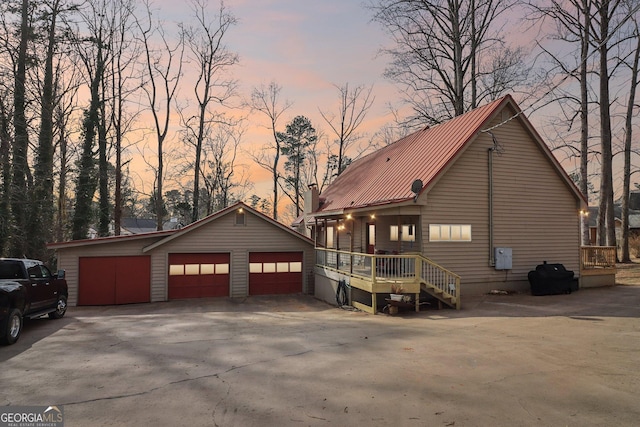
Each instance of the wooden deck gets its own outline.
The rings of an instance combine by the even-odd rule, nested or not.
[[[412,295],[415,310],[419,312],[420,304],[419,300],[421,289],[430,294],[442,302],[456,309],[461,309],[460,294],[460,277],[451,271],[447,270],[420,254],[369,254],[321,248],[316,248],[316,265],[336,271],[350,277],[349,285],[370,295],[371,305],[357,301],[352,301],[353,306],[366,312],[375,313],[377,310],[378,294],[385,294],[400,293]],[[402,292],[395,292],[398,287],[402,287]]]
[[[580,287],[587,287],[610,286],[615,285],[615,276],[617,271],[616,262],[616,248],[607,246],[584,246],[580,248]]]

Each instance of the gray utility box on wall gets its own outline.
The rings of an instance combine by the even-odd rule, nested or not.
[[[495,252],[495,270],[512,270],[512,248],[497,247],[494,248]]]

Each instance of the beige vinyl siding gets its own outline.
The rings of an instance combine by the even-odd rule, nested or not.
[[[248,210],[245,210],[245,225],[236,225],[236,211],[232,211],[205,221],[198,226],[171,234],[166,233],[160,236],[126,237],[84,242],[70,242],[57,248],[58,268],[65,269],[69,288],[69,305],[77,305],[79,266],[79,258],[84,257],[149,255],[151,259],[151,302],[167,301],[168,297],[168,257],[170,253],[230,253],[230,295],[236,297],[248,296],[248,252],[303,252],[303,281],[302,288],[305,293],[312,291],[312,283],[310,279],[315,260],[313,242],[275,225],[270,221]],[[159,241],[167,239],[164,245]]]
[[[151,284],[151,302],[160,302],[168,300],[168,254],[162,250],[162,246],[158,248],[150,252],[151,258],[151,272],[150,276]]]
[[[68,304],[76,307],[78,298],[78,288],[79,266],[77,255],[72,254],[71,251],[58,251],[57,268],[65,270],[65,277],[67,282],[69,295],[68,296]]]
[[[141,248],[145,245],[149,245],[159,240],[159,237],[150,237],[145,239],[133,239],[121,242],[113,241],[107,243],[97,244],[89,244],[81,246],[74,246],[66,248],[61,248],[57,250],[58,260],[58,269],[64,269],[69,291],[69,304],[73,306],[77,305],[78,292],[79,262],[79,257],[96,257],[119,256],[135,256],[144,255]],[[153,302],[153,286],[154,282],[152,276],[152,292],[151,299]]]
[[[248,296],[248,251],[281,252],[305,252],[303,271],[307,272],[313,265],[314,259],[313,244],[290,234],[248,211],[245,211],[245,225],[235,225],[235,213],[231,212],[219,218],[153,249],[153,252],[162,251],[164,255],[164,262],[157,262],[153,257],[152,268],[152,279],[154,283],[161,278],[165,282],[164,289],[166,289],[167,259],[169,253],[231,253],[231,282],[230,296]],[[308,275],[304,274],[303,292],[307,292]]]
[[[249,251],[245,249],[234,249],[231,253],[231,264],[232,280],[230,292],[230,297],[243,297],[249,295],[248,277]]]
[[[501,150],[493,154],[494,214],[494,247],[510,247],[513,251],[513,270],[498,271],[488,264],[490,259],[488,218],[489,214],[488,149],[494,145],[489,134],[481,133],[478,137],[428,193],[421,231],[425,249],[425,255],[462,276],[462,294],[478,294],[494,289],[510,289],[527,287],[527,273],[545,260],[552,263],[563,263],[567,268],[579,272],[579,243],[578,200],[535,142],[517,119],[511,121],[493,130]],[[472,228],[472,242],[429,242],[429,224],[470,224]]]

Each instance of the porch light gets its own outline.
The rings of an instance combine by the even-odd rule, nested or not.
[[[348,220],[352,219],[352,215],[350,213],[346,215],[346,219]]]
[[[585,216],[585,217],[589,216],[589,211],[587,210],[580,210],[579,212],[581,216]]]
[[[371,220],[375,219],[375,214],[371,214],[370,217],[370,219],[373,219]]]

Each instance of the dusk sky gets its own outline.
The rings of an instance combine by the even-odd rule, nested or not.
[[[330,0],[316,1],[284,0],[227,0],[225,5],[239,21],[226,35],[226,42],[229,49],[239,55],[240,63],[233,68],[233,76],[238,79],[243,97],[248,97],[253,87],[276,81],[282,88],[281,98],[293,104],[279,124],[282,128],[297,115],[307,115],[317,129],[328,129],[318,112],[319,108],[326,112],[338,111],[338,93],[334,85],[349,84],[351,88],[360,85],[374,85],[375,101],[362,128],[372,134],[391,120],[387,103],[397,103],[399,98],[394,86],[382,76],[387,59],[378,55],[379,48],[387,41],[387,36],[378,24],[371,22],[371,13],[360,0]],[[188,23],[192,15],[189,3],[172,0],[157,0],[154,4],[167,24],[180,21]],[[269,135],[263,126],[267,124],[266,117],[254,113],[250,116],[249,129],[244,140],[245,146],[270,142]],[[255,165],[251,174],[263,175],[268,180],[268,174]],[[211,12],[218,12],[218,0],[211,0],[209,4]],[[183,94],[190,94],[190,89],[182,89]]]
[[[371,21],[372,11],[366,8],[366,0],[226,0],[225,5],[238,20],[238,24],[231,28],[226,37],[227,47],[240,56],[240,63],[233,68],[233,76],[238,79],[242,96],[248,97],[253,87],[275,81],[282,87],[281,99],[294,103],[279,123],[280,130],[297,115],[305,115],[317,129],[327,131],[328,127],[318,112],[319,108],[326,112],[338,111],[338,93],[334,85],[373,85],[375,101],[361,129],[371,135],[393,121],[387,104],[399,106],[400,96],[392,83],[382,76],[389,58],[379,53],[381,47],[389,45],[389,37],[380,25]],[[264,127],[267,123],[266,116],[252,113],[249,117],[249,129],[243,140],[243,148],[258,147],[271,142],[269,133]],[[154,4],[167,22],[189,22],[193,15],[190,4],[174,0],[156,0]],[[522,39],[530,48],[539,34],[523,35],[525,25],[518,16],[521,12],[513,12],[513,19],[506,20],[507,41],[512,42]],[[252,193],[268,198],[272,183],[268,172],[253,163],[251,173],[256,188]],[[526,107],[541,100],[530,99],[520,105],[537,128],[543,120],[543,113]],[[210,0],[209,5],[211,13],[218,12],[219,1]],[[520,32],[508,34],[510,28],[519,27]],[[544,129],[538,129],[545,138]],[[516,102],[522,97],[515,94]]]

